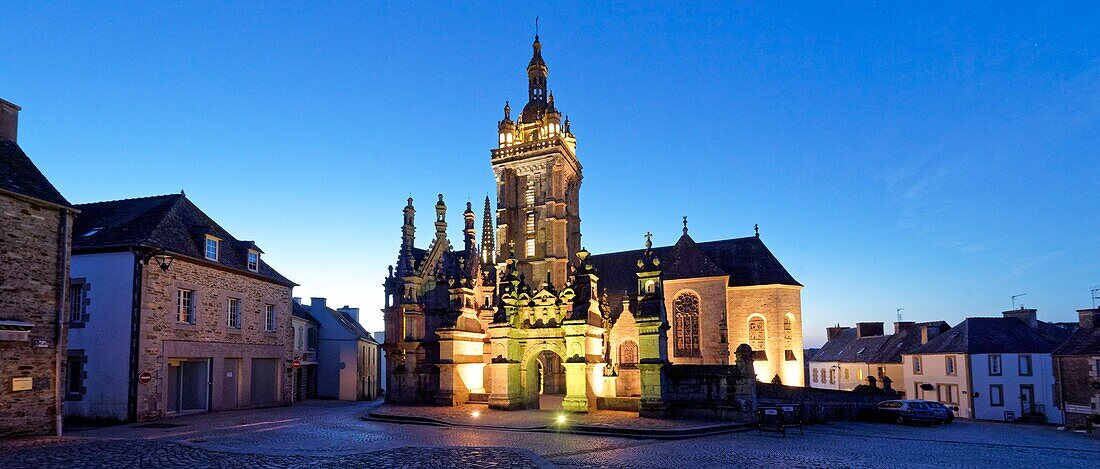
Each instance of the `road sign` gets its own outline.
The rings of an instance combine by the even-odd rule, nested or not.
[[[295,369],[297,369],[301,367],[301,363],[300,360],[296,359],[292,361],[292,367]]]
[[[147,372],[141,372],[138,377],[138,381],[142,384],[147,384],[151,382],[153,377],[152,377],[151,373]]]

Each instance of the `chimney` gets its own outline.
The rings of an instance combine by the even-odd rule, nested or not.
[[[838,324],[837,326],[829,327],[827,329],[827,341],[831,341],[842,331],[847,327],[842,327]]]
[[[1021,306],[1020,309],[1016,310],[1005,311],[1002,313],[1005,318],[1016,318],[1026,323],[1030,328],[1034,329],[1038,327],[1037,320],[1037,309],[1027,309]]]
[[[359,308],[353,308],[346,305],[344,307],[337,309],[337,311],[348,314],[350,316],[357,322],[359,321]]]
[[[326,308],[326,298],[320,297],[311,297],[311,303],[310,308]]]
[[[302,303],[302,298],[300,297],[293,297],[292,300],[295,304],[301,305]]]
[[[1079,318],[1079,328],[1087,330],[1095,329],[1100,321],[1100,309],[1096,308],[1086,309],[1078,310]]]
[[[856,323],[856,339],[867,337],[880,336],[884,335],[884,322],[862,322],[860,323]]]
[[[13,103],[0,99],[0,139],[9,139],[13,141],[17,141],[18,114],[21,108]]]
[[[901,330],[915,325],[915,322],[909,321],[899,321],[894,323],[894,334],[900,334]]]

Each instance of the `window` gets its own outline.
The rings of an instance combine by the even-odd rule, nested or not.
[[[812,371],[812,381],[816,383],[819,382],[818,373],[818,369],[816,368],[815,367]]]
[[[945,357],[945,369],[947,375],[956,375],[955,358],[954,356],[949,355]]]
[[[997,354],[990,354],[989,357],[989,376],[999,376],[1002,374],[1001,359],[1001,355]]]
[[[1018,359],[1019,363],[1019,376],[1032,376],[1032,364],[1031,355],[1019,355]]]
[[[265,306],[265,331],[270,332],[274,332],[276,329],[276,317],[275,306],[269,304]]]
[[[232,328],[240,329],[241,325],[240,320],[240,299],[230,298],[227,301],[227,327]]]
[[[179,289],[177,295],[177,319],[179,323],[195,324],[194,303],[194,291],[185,289]]]
[[[254,251],[249,251],[247,255],[247,269],[254,272],[258,271],[259,254]]]
[[[830,369],[829,372],[829,383],[831,384],[835,384],[836,380],[835,381],[836,375],[836,370],[834,369]]]
[[[766,324],[764,320],[761,316],[751,316],[748,323],[749,335],[749,346],[755,351],[760,351],[765,349],[766,339]]]
[[[792,337],[792,320],[789,314],[784,316],[783,329],[784,339],[789,341]]]
[[[882,381],[885,376],[885,368],[880,366],[881,367],[877,367],[877,377],[880,382]]]
[[[990,399],[990,405],[994,407],[1000,407],[1004,405],[1003,389],[1003,385],[990,385],[990,391],[989,389]]]
[[[846,380],[850,379],[850,369],[845,368],[843,371],[844,371],[844,379]]]
[[[913,363],[913,373],[917,375],[922,374],[922,365],[921,358],[923,357],[917,356],[912,356]]]
[[[84,283],[82,279],[78,281],[73,280],[70,286],[69,313],[69,319],[70,323],[82,323],[86,321],[87,317],[87,308],[90,303],[88,292],[90,289],[90,284]]]
[[[958,404],[958,386],[949,384],[939,384],[936,386],[937,396],[937,401],[947,404]]]
[[[1098,360],[1095,360],[1095,364],[1094,377],[1100,377],[1100,359],[1096,359]]]
[[[678,296],[674,302],[675,320],[674,324],[675,330],[675,356],[700,356],[699,329],[699,299],[694,294],[684,293]]]
[[[66,352],[66,366],[65,381],[66,400],[81,400],[87,391],[84,384],[87,377],[86,367],[87,357],[83,350],[75,350],[71,349]]]
[[[205,243],[205,257],[210,260],[218,260],[218,248],[219,242],[216,238],[207,237]]]
[[[306,329],[307,331],[306,346],[308,350],[315,350],[317,345],[317,329],[313,327],[308,327],[308,325]]]
[[[644,292],[647,294],[651,294],[655,293],[655,281],[651,280],[647,280],[644,285]]]
[[[862,381],[864,378],[863,370],[862,368],[858,368],[857,371],[857,380]]]
[[[639,354],[638,345],[634,342],[629,340],[622,343],[620,347],[620,364],[627,365],[635,365],[639,363]]]
[[[525,242],[525,250],[526,256],[531,257],[535,256],[535,238],[528,238]]]

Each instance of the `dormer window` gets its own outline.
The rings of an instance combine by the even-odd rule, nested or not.
[[[211,260],[216,261],[218,260],[219,244],[219,239],[207,236],[205,242],[205,258]]]
[[[249,249],[247,256],[247,267],[249,271],[258,272],[259,253],[255,251]]]

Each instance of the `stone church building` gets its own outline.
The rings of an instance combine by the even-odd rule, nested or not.
[[[537,35],[528,67],[528,102],[515,118],[506,102],[490,161],[497,184],[495,211],[486,196],[479,239],[473,207],[468,202],[463,213],[463,242],[453,246],[447,236],[447,206],[441,193],[434,207],[434,232],[427,248],[417,248],[414,200],[407,199],[398,261],[385,281],[385,345],[389,402],[455,404],[486,401],[490,407],[507,409],[558,406],[578,412],[596,408],[598,399],[641,396],[643,410],[647,397],[661,395],[655,376],[669,365],[732,365],[750,360],[747,347],[737,354],[740,343],[752,347],[750,366],[760,380],[803,386],[801,286],[770,252],[758,236],[697,243],[689,234],[685,216],[682,235],[672,246],[654,247],[647,234],[644,249],[592,255],[582,248],[579,209],[582,169],[570,123],[557,108],[547,84],[548,71]]]

